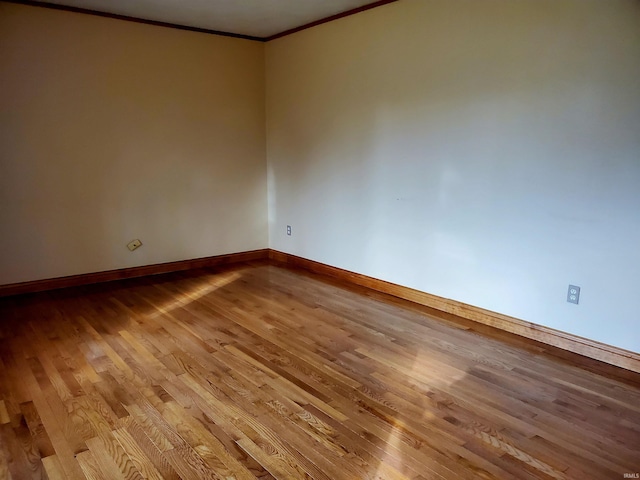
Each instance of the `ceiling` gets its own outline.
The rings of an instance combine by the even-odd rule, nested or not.
[[[153,21],[169,23],[182,26],[199,28],[255,37],[265,38],[341,13],[376,2],[372,0],[41,0],[47,3],[79,8]]]

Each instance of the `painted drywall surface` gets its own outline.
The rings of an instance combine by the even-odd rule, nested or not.
[[[270,247],[634,351],[640,351],[640,32],[640,3],[632,0],[495,0],[489,1],[405,0],[267,43],[267,150],[269,193]],[[568,283],[583,287],[580,306],[565,303]],[[292,225],[293,236],[286,236],[286,225]]]
[[[266,248],[268,242],[266,194],[264,92],[264,44],[254,42],[0,2],[0,284],[32,280]],[[126,243],[139,237],[144,245],[135,252],[128,252]]]

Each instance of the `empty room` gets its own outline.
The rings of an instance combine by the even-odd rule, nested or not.
[[[325,480],[362,479],[640,479],[640,1],[623,0],[0,0],[0,479],[310,479]]]

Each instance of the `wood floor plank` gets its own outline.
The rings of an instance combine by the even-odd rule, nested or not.
[[[258,262],[141,278],[0,299],[0,478],[99,479],[314,479],[318,480],[367,479],[609,479],[640,472],[640,376],[572,354],[558,354],[539,344],[381,294],[306,273]]]
[[[56,454],[43,459],[43,464],[48,480],[64,480],[69,477],[65,474],[64,470]],[[5,478],[3,477],[0,476],[0,478]]]
[[[6,424],[10,422],[10,418],[4,400],[0,400],[0,425]]]
[[[108,480],[109,478],[106,473],[102,471],[95,458],[91,451],[87,450],[77,455],[77,460],[87,480]]]
[[[135,440],[125,428],[122,428],[111,431],[113,435],[133,463],[135,467],[145,479],[162,480],[162,476],[155,467],[149,458],[145,454]]]
[[[86,441],[89,451],[92,456],[94,461],[91,468],[96,470],[103,478],[107,478],[115,480],[127,480],[134,479],[138,480],[142,479],[141,475],[132,466],[127,464],[127,459],[119,455],[122,452],[116,452],[111,441],[105,441],[97,436]]]
[[[55,454],[55,451],[37,410],[33,402],[27,402],[20,405],[20,409],[23,415],[28,428],[32,437],[33,437],[35,446],[41,458],[45,458]]]

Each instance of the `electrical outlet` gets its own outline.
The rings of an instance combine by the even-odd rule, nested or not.
[[[580,291],[580,287],[579,286],[569,285],[568,289],[567,298],[567,302],[575,304],[579,304]]]
[[[292,230],[290,225],[287,225],[286,230],[288,236],[291,236],[292,234]]]
[[[138,248],[142,245],[142,243],[139,239],[135,239],[127,244],[128,249],[131,251],[133,251]]]

